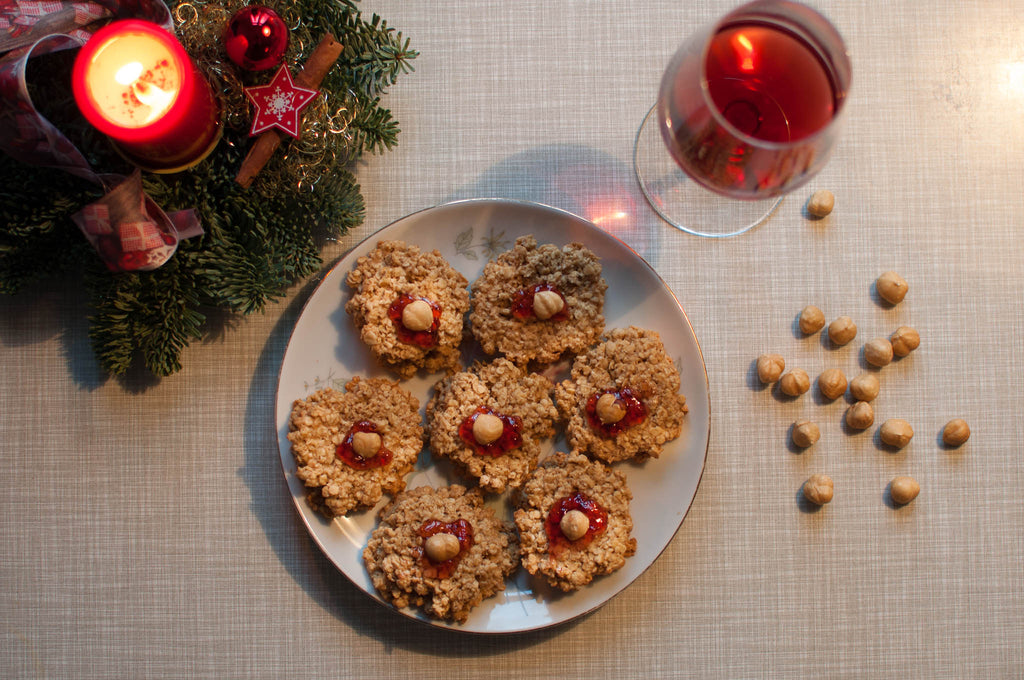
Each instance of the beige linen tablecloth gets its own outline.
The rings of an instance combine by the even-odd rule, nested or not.
[[[85,300],[72,284],[48,284],[0,302],[1,409],[5,423],[0,446],[0,577],[2,581],[0,677],[520,677],[1018,677],[1024,674],[1024,498],[1021,491],[1022,285],[1024,110],[1024,15],[1010,2],[972,0],[816,1],[847,38],[856,73],[845,130],[830,164],[811,185],[787,199],[767,224],[735,240],[703,240],[673,230],[654,216],[635,186],[630,165],[634,133],[653,100],[662,67],[684,35],[733,6],[728,2],[452,1],[441,3],[363,2],[408,36],[422,56],[385,99],[403,129],[398,148],[357,169],[368,206],[366,222],[324,252],[329,264],[366,236],[405,214],[461,197],[510,197],[544,203],[597,218],[595,197],[614,197],[624,214],[608,226],[650,262],[680,299],[701,343],[710,384],[712,423],[705,473],[692,508],[668,549],[630,588],[590,615],[545,631],[495,638],[431,629],[379,606],[342,576],[311,541],[295,510],[281,471],[273,422],[277,375],[289,333],[316,281],[298,286],[262,316],[216,320],[212,337],[186,351],[184,371],[167,379],[106,379],[92,356],[86,335]],[[840,425],[846,401],[782,400],[752,379],[751,364],[762,351],[777,351],[814,377],[832,364],[856,373],[860,343],[906,323],[919,329],[923,344],[913,355],[883,369],[878,418],[904,417],[917,432],[907,449],[894,453]],[[794,333],[794,319],[805,304],[855,318],[862,334],[839,352]],[[796,496],[804,479],[818,471],[835,479],[835,500],[819,512],[807,512]],[[878,303],[871,284],[890,268],[909,280],[910,295],[895,309]],[[791,422],[807,416],[820,423],[822,441],[801,454],[786,443]],[[835,213],[819,223],[804,219],[801,205],[816,187],[836,193]],[[886,484],[901,473],[920,481],[921,496],[902,509],[887,503]],[[937,441],[944,422],[959,415],[974,431],[963,448],[947,450]]]

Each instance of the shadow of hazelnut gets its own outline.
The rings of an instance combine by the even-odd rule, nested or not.
[[[866,428],[857,428],[849,425],[846,419],[847,410],[844,410],[840,417],[841,417],[841,426],[843,433],[849,436],[864,435],[869,433],[871,429],[875,424],[874,422]]]
[[[789,395],[782,391],[781,385],[781,381],[776,381],[773,385],[772,393],[776,401],[783,403],[791,403],[807,395],[812,389],[798,395]]]
[[[879,425],[875,430],[873,436],[873,444],[877,450],[893,455],[895,455],[905,451],[910,445],[909,441],[905,446],[894,446],[883,441],[881,437],[881,426]]]
[[[883,504],[893,510],[897,510],[903,507],[903,505],[897,503],[892,499],[891,488],[892,484],[890,481],[883,490],[882,498]]]
[[[757,368],[757,360],[756,358],[751,361],[746,377],[746,381],[748,388],[752,391],[763,391],[771,388],[774,383],[764,383],[759,379]]]
[[[936,436],[936,443],[940,450],[951,453],[966,448],[968,442],[964,442],[963,444],[956,445],[952,445],[945,442],[943,434],[944,432],[944,427],[940,428]]]
[[[806,498],[803,493],[803,484],[796,490],[796,503],[799,510],[806,514],[814,514],[820,512],[824,506],[813,503]]]
[[[806,336],[800,328],[799,321],[801,314],[798,312],[796,316],[795,316],[791,325],[791,332],[794,338],[799,340],[805,338]]]
[[[884,309],[893,309],[896,305],[886,300],[879,294],[876,282],[872,282],[869,287],[869,296],[875,304]]]
[[[892,482],[890,481],[886,486],[883,492],[883,503],[889,508],[896,511],[913,506],[915,499],[912,499],[906,503],[899,503],[894,500],[892,496]]]
[[[804,219],[813,223],[821,223],[827,220],[830,215],[823,215],[821,216],[812,214],[807,206],[810,199],[807,200],[809,201],[804,203],[801,209],[801,215]]]

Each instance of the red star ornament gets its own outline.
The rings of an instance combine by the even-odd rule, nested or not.
[[[271,128],[275,127],[297,139],[300,135],[300,111],[319,94],[319,90],[306,89],[295,86],[290,73],[286,65],[281,65],[270,83],[266,85],[244,88],[245,95],[253,102],[256,110],[250,135],[255,136]]]

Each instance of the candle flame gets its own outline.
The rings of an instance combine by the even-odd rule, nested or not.
[[[136,61],[126,63],[117,70],[114,76],[115,81],[121,85],[129,86],[137,100],[151,109],[142,124],[151,122],[160,116],[170,107],[176,95],[176,91],[166,91],[150,82],[142,79],[144,68],[142,63]]]
[[[137,80],[131,84],[134,93],[140,102],[150,107],[150,112],[144,122],[148,123],[159,117],[170,107],[174,100],[176,93],[175,91],[165,91],[153,84],[143,80]]]
[[[122,85],[130,85],[136,81],[142,75],[143,69],[143,65],[139,62],[130,62],[120,67],[117,71],[114,77],[117,82]]]

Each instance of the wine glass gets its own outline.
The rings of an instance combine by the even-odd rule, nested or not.
[[[763,222],[773,212],[786,193],[806,183],[824,165],[837,138],[840,120],[850,83],[850,61],[840,34],[822,15],[810,7],[787,0],[757,0],[737,8],[689,38],[672,57],[661,82],[658,101],[647,114],[635,140],[634,166],[642,191],[656,212],[674,227],[699,236],[718,237],[736,236]]]

